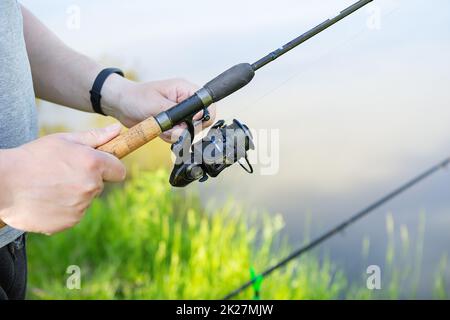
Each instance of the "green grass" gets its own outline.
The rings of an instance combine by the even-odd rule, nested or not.
[[[95,200],[82,223],[72,230],[51,237],[31,235],[28,242],[29,264],[29,285],[28,298],[33,299],[219,299],[243,282],[249,280],[251,266],[259,271],[282,258],[292,249],[281,235],[284,224],[281,216],[276,216],[249,214],[233,203],[211,210],[204,209],[195,194],[182,192],[172,192],[167,181],[167,171],[138,173],[122,187],[112,189],[105,198]],[[380,297],[366,289],[350,286],[342,271],[327,258],[318,259],[315,255],[306,255],[263,281],[261,293],[263,299],[310,299],[371,298]],[[66,287],[67,269],[71,264],[81,267],[81,290],[70,290]],[[391,270],[391,287],[380,296],[384,298],[397,298],[402,279],[395,279],[395,270]],[[445,281],[437,276],[436,286],[440,297],[445,296]],[[250,289],[237,298],[250,300],[254,295]],[[392,248],[386,256],[391,265],[395,253]],[[365,239],[364,249],[368,255],[370,241]],[[407,239],[407,232],[403,229],[403,238]]]

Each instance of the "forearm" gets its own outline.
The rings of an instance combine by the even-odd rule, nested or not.
[[[96,77],[104,67],[88,57],[77,52],[67,46],[29,11],[22,6],[24,21],[24,34],[33,77],[33,81],[36,95],[41,99],[83,111],[92,112],[89,92]],[[117,75],[112,75],[107,79],[102,90],[102,105],[112,113],[111,109],[117,108],[120,103],[121,93],[130,82]]]

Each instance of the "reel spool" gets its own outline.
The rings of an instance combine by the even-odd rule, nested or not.
[[[215,123],[208,133],[202,140],[192,144],[193,138],[193,126],[188,124],[188,128],[175,144],[172,145],[172,151],[176,157],[176,161],[169,180],[171,185],[175,187],[184,187],[195,181],[205,182],[209,177],[217,177],[224,170],[237,162],[247,173],[253,173],[253,169],[249,161],[247,151],[255,149],[252,135],[248,127],[235,119],[232,123],[227,125],[223,119]],[[241,163],[243,159],[247,164]]]

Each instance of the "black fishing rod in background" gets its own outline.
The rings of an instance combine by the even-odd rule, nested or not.
[[[348,228],[348,227],[388,202],[392,200],[439,171],[447,168],[450,164],[450,157],[449,157],[429,169],[401,186],[386,195],[367,207],[336,226],[302,247],[294,251],[284,259],[259,274],[254,276],[251,280],[245,283],[224,297],[223,300],[228,300],[233,298],[254,284],[271,274],[275,271],[280,269],[293,260],[298,258],[304,254],[310,251],[332,237]]]

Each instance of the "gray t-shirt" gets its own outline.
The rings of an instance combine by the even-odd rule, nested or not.
[[[37,120],[35,100],[31,71],[26,49],[23,31],[23,21],[20,6],[16,0],[0,0],[0,149],[14,148],[37,138]],[[0,248],[14,240],[23,233],[8,226],[0,229]]]

